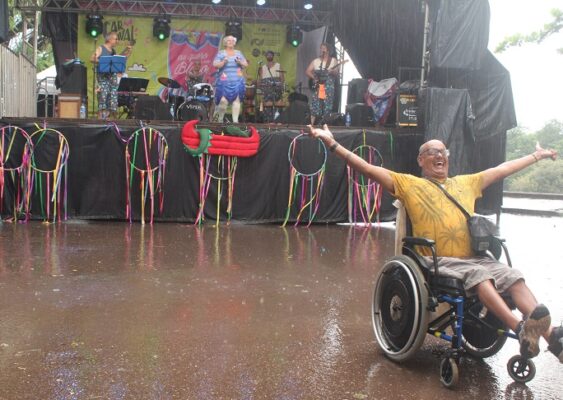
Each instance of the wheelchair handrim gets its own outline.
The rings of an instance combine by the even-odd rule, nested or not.
[[[384,351],[390,358],[399,360],[410,356],[410,351],[415,349],[421,345],[427,329],[427,314],[426,305],[427,299],[420,290],[424,290],[424,283],[419,281],[412,268],[401,255],[392,259],[386,264],[377,279],[372,304],[372,323],[377,340]],[[383,319],[382,301],[380,293],[382,293],[385,282],[384,276],[398,266],[408,278],[414,297],[417,301],[412,301],[413,311],[412,325],[410,334],[404,345],[399,349],[395,349],[395,343],[392,343],[385,332]]]

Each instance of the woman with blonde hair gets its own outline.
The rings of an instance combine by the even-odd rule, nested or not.
[[[249,64],[242,53],[234,48],[238,39],[232,36],[226,36],[223,39],[224,50],[219,51],[213,62],[213,66],[218,69],[217,74],[215,92],[215,102],[216,106],[215,115],[218,122],[222,123],[228,105],[232,103],[232,117],[234,123],[238,123],[241,107],[241,100],[243,100],[245,95],[245,77],[243,71]]]

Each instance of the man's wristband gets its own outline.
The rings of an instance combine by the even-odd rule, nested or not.
[[[329,148],[330,151],[333,152],[334,152],[339,145],[337,142],[334,142]]]
[[[535,154],[535,153],[530,154],[532,155],[532,156],[535,160],[536,163],[537,161],[538,163],[539,159]]]

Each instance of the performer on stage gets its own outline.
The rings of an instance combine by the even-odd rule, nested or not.
[[[98,85],[97,89],[98,97],[98,118],[117,118],[118,97],[117,92],[119,81],[118,73],[98,73],[97,76]],[[91,57],[91,61],[96,64],[101,56],[111,56],[116,55],[116,47],[118,40],[117,32],[113,31],[104,35],[105,43],[97,48]],[[128,45],[121,54],[127,57],[131,54],[132,46]]]
[[[324,120],[324,118],[332,112],[335,87],[334,78],[338,73],[337,67],[338,65],[336,58],[330,56],[328,43],[323,43],[320,47],[320,57],[316,58],[311,62],[306,71],[306,75],[310,78],[313,94],[310,106],[311,110],[311,124],[314,125],[317,119]]]
[[[283,92],[284,74],[279,63],[274,61],[274,53],[271,49],[266,52],[266,58],[267,62],[259,68],[259,75],[258,86],[262,89],[264,110],[264,122],[272,122],[274,119],[274,104],[282,99]]]
[[[232,117],[234,123],[238,123],[238,119],[241,107],[241,99],[244,99],[245,93],[245,79],[243,69],[249,65],[243,54],[234,48],[237,40],[234,36],[226,36],[223,39],[224,50],[219,51],[213,62],[213,66],[218,69],[217,73],[215,93],[215,104],[218,106],[215,111],[218,122],[222,123],[228,104],[232,104]]]
[[[192,68],[186,71],[186,82],[187,96],[191,96],[194,95],[193,90],[194,85],[204,82],[204,75],[201,69],[201,60],[196,60],[193,64]]]

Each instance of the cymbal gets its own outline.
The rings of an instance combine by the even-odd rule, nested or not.
[[[180,88],[181,86],[178,82],[170,78],[164,77],[160,77],[157,79],[159,83],[169,88],[173,89]]]

